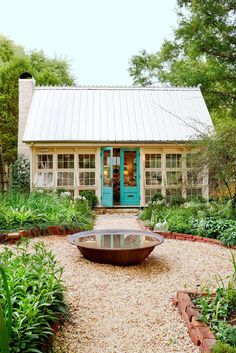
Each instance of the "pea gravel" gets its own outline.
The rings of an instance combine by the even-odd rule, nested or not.
[[[69,322],[64,325],[62,331],[58,332],[54,345],[55,353],[200,353],[199,348],[195,347],[188,336],[187,329],[180,316],[177,309],[172,306],[171,300],[177,290],[195,290],[202,283],[214,282],[214,275],[220,275],[224,277],[232,271],[230,253],[228,249],[211,244],[172,240],[165,240],[163,244],[157,247],[149,257],[139,266],[127,267],[118,267],[93,263],[84,259],[76,247],[69,244],[65,238],[56,236],[41,238],[55,254],[61,264],[65,268],[64,281],[68,288],[66,298],[69,304],[71,316]],[[98,216],[95,228],[129,228],[140,229],[135,215],[119,214],[105,215]]]

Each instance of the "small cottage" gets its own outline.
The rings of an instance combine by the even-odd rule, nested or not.
[[[18,154],[24,154],[31,162],[31,188],[60,189],[69,191],[76,196],[83,190],[94,190],[100,201],[100,205],[105,207],[146,206],[156,192],[160,192],[169,200],[175,195],[186,197],[200,196],[208,197],[208,175],[206,170],[201,176],[194,176],[191,154],[188,150],[188,143],[198,133],[213,127],[211,119],[202,95],[200,88],[140,87],[36,87],[34,79],[28,74],[23,74],[19,80],[19,121]]]

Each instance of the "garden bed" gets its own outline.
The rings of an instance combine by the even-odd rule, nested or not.
[[[178,308],[187,326],[189,334],[195,345],[199,346],[202,353],[208,353],[212,352],[217,353],[236,353],[236,260],[234,254],[232,253],[233,272],[232,275],[226,277],[227,284],[220,275],[215,276],[215,288],[213,291],[209,286],[205,287],[203,292],[194,291],[194,292],[178,291],[172,302],[178,307]]]
[[[214,335],[207,325],[202,322],[198,320],[200,313],[195,305],[192,300],[192,296],[200,295],[196,292],[178,291],[176,295],[173,299],[173,303],[177,307],[183,318],[187,326],[189,334],[194,344],[199,347],[202,353],[211,353],[211,349],[216,343],[216,339]]]
[[[0,344],[0,351],[13,353],[40,352],[44,351],[49,347],[48,343],[53,341],[50,338],[52,337],[58,324],[67,317],[67,306],[64,299],[64,293],[65,289],[62,278],[63,269],[59,265],[54,256],[51,252],[47,250],[43,242],[38,242],[29,248],[29,241],[25,240],[14,247],[1,249],[1,269],[2,279],[0,275],[0,310],[2,307],[2,313],[0,319],[0,335],[1,339]]]

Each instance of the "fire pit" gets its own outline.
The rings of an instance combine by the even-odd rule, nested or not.
[[[163,242],[163,237],[154,233],[134,230],[125,230],[117,229],[119,230],[108,229],[106,230],[95,230],[77,233],[69,236],[68,240],[71,244],[76,245],[86,259],[94,262],[105,263],[122,266],[136,265],[140,263],[152,252],[155,247]]]

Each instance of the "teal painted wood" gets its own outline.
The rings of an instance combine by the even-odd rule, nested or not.
[[[111,147],[105,147],[101,149],[101,160],[102,164],[101,175],[102,181],[101,179],[102,185],[102,198],[101,202],[102,206],[107,207],[113,207],[113,148]],[[104,152],[106,151],[110,151],[110,166],[108,176],[110,177],[111,183],[108,187],[108,185],[104,185]]]
[[[128,205],[139,206],[140,204],[140,153],[139,148],[121,148],[120,151],[120,205],[125,206],[130,206]],[[135,151],[136,153],[136,186],[125,186],[124,183],[124,153],[127,151]]]

